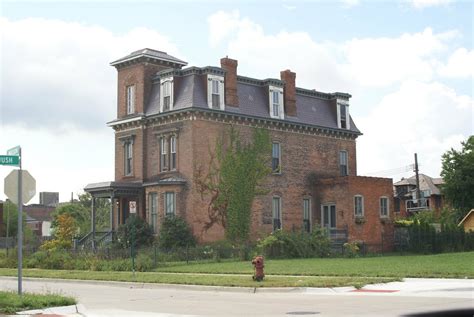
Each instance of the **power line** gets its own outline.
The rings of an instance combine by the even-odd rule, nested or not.
[[[391,169],[374,172],[366,173],[368,176],[372,176],[381,175],[386,176],[395,175],[411,171],[414,171],[415,167],[415,164],[412,164],[408,165]]]

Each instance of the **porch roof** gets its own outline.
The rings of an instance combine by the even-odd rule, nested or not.
[[[143,190],[143,186],[142,182],[123,182],[107,181],[109,182],[92,183],[87,185],[84,190],[90,194],[95,197],[105,197],[109,198],[113,196],[115,197],[124,196],[137,195],[141,194]]]

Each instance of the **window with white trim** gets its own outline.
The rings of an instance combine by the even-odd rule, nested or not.
[[[338,128],[343,129],[350,129],[350,125],[349,106],[347,102],[347,101],[338,100],[337,103],[337,120]]]
[[[129,176],[133,174],[133,145],[132,141],[129,140],[124,143],[124,172],[125,176]]]
[[[224,77],[220,76],[212,75],[208,75],[208,107],[212,109],[221,110],[225,110],[224,99]]]
[[[270,116],[271,118],[280,119],[284,119],[284,105],[283,92],[283,88],[271,86],[269,88],[269,110]]]
[[[348,156],[347,151],[340,151],[339,154],[339,160],[340,172],[340,176],[347,176],[348,174]]]
[[[354,198],[354,213],[356,217],[360,217],[364,216],[364,197],[361,195],[355,195]]]
[[[153,230],[154,233],[157,233],[158,210],[158,204],[157,199],[158,201],[158,196],[156,192],[154,192],[149,194],[149,206],[148,211],[149,209],[148,221]]]
[[[272,145],[272,172],[275,174],[280,174],[281,172],[281,150],[280,143],[276,142],[273,142]]]
[[[387,197],[380,197],[380,217],[388,217],[389,215],[389,201]]]
[[[165,192],[164,197],[164,204],[165,216],[172,216],[176,214],[176,194],[173,192]]]
[[[311,232],[311,205],[310,200],[309,198],[305,198],[304,200],[303,198],[303,227],[304,231],[309,232],[307,233]]]
[[[172,135],[170,138],[170,170],[176,170],[176,136]]]
[[[281,217],[281,197],[275,195],[272,199],[272,216],[273,222],[272,220],[273,226],[273,231],[275,231],[282,228]]]
[[[166,78],[161,80],[160,85],[161,83],[160,96],[160,112],[164,112],[168,111],[173,110],[173,79],[171,78]]]
[[[167,171],[168,169],[168,143],[167,138],[163,136],[160,140],[160,171]]]
[[[131,85],[126,87],[126,100],[127,110],[127,114],[133,114],[135,111],[135,85]]]

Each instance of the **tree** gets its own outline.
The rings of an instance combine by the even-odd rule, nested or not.
[[[4,203],[3,217],[3,221],[5,224],[5,237],[7,234],[7,228],[8,230],[8,236],[11,237],[16,238],[18,233],[18,210],[17,206],[10,201]],[[23,239],[25,243],[33,242],[35,238],[33,231],[26,225],[27,214],[23,212],[22,222],[23,224]]]
[[[268,131],[261,129],[254,129],[251,143],[242,143],[240,134],[232,127],[217,141],[215,154],[210,150],[211,159],[207,175],[204,175],[203,168],[196,168],[195,179],[203,198],[210,195],[210,201],[208,209],[209,219],[203,230],[207,230],[217,223],[224,227],[227,240],[239,244],[245,243],[249,238],[251,218],[251,207],[255,197],[265,192],[262,186],[262,182],[271,171],[269,162],[271,147],[270,139]]]
[[[67,213],[63,213],[56,217],[57,226],[54,235],[54,239],[46,242],[40,247],[44,250],[69,249],[72,247],[72,241],[77,231],[77,225],[72,215]]]
[[[52,226],[53,232],[57,227],[57,216],[64,214],[70,214],[75,221],[78,231],[76,236],[83,236],[87,234],[91,231],[91,219],[92,197],[89,193],[79,194],[79,202],[75,202],[63,204],[56,208],[55,212],[53,214],[53,219]],[[96,231],[104,231],[110,229],[110,201],[107,199],[96,199]]]
[[[445,183],[442,189],[446,199],[454,209],[456,209],[460,218],[464,217],[471,208],[474,208],[474,136],[470,136],[465,142],[461,142],[462,146],[461,151],[457,151],[452,148],[442,156],[442,170],[441,175],[443,178]]]
[[[154,235],[152,227],[143,219],[135,215],[130,215],[127,219],[123,225],[120,225],[117,231],[117,244],[122,247],[125,248],[131,247],[133,239],[133,244],[134,248],[144,246],[148,246],[152,244],[154,240]]]

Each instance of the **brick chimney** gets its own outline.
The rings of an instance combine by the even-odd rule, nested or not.
[[[238,61],[227,57],[221,59],[221,67],[226,71],[225,78],[225,104],[230,106],[239,107],[239,102],[237,94],[237,69]]]
[[[295,83],[296,73],[292,72],[288,69],[280,72],[281,80],[285,82],[284,93],[284,105],[287,116],[297,116],[296,99],[296,88]]]

